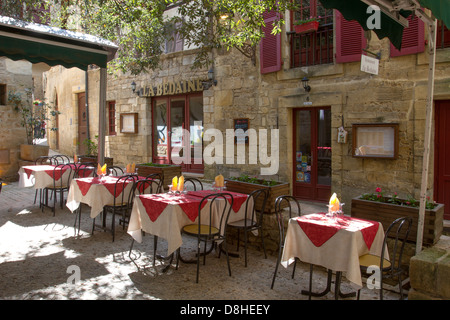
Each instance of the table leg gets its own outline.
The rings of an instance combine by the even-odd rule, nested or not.
[[[309,290],[302,290],[301,292],[302,294],[311,296],[316,297],[320,297],[324,296],[328,293],[331,292],[332,274],[332,270],[328,269],[327,284],[326,288],[321,292],[320,293],[312,292],[312,290],[311,285]],[[342,272],[338,271],[337,273],[336,271],[335,293],[335,299],[338,300],[338,297],[346,298],[350,297],[354,297],[356,294],[356,292],[352,292],[345,294],[340,291],[340,285],[342,276]],[[312,283],[312,266],[311,264],[310,277],[310,283]]]

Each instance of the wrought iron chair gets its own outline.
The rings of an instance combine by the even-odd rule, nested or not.
[[[229,258],[226,241],[227,233],[226,227],[233,203],[233,196],[229,193],[222,192],[224,193],[216,193],[205,196],[201,201],[199,205],[197,223],[184,226],[182,229],[182,234],[197,238],[197,255],[196,260],[190,261],[182,260],[185,262],[197,262],[196,284],[199,282],[199,273],[201,250],[201,242],[204,242],[203,262],[204,266],[206,262],[207,246],[209,241],[211,244],[211,248],[223,244],[223,251],[226,253],[229,276],[231,276],[231,270]],[[219,214],[220,220],[218,226],[218,228],[213,226],[213,219],[214,211],[218,210],[218,208],[221,208]],[[176,268],[178,268],[180,257],[181,248],[177,248],[177,259]],[[207,212],[202,216],[201,212],[203,205]],[[219,259],[221,250],[219,248]],[[220,200],[220,205],[216,202]],[[204,223],[201,221],[207,221]]]
[[[383,279],[398,277],[398,282],[400,294],[400,299],[403,299],[402,278],[402,274],[406,271],[402,263],[402,259],[404,248],[412,226],[412,217],[401,217],[392,222],[386,231],[380,256],[370,254],[366,254],[360,257],[359,260],[361,272],[367,273],[369,267],[372,266],[379,268],[380,280],[379,279],[380,287],[380,300],[383,300]],[[388,237],[392,239],[391,247],[394,249],[390,255],[390,260],[384,258],[385,250],[387,246]],[[358,290],[357,300],[359,300],[360,296],[360,290]]]
[[[96,168],[93,166],[85,164],[78,164],[77,166],[73,166],[75,167],[75,171],[74,178],[81,178],[92,177],[96,176]]]
[[[52,156],[52,158],[56,163],[57,164],[66,164],[71,162],[69,157],[67,155],[59,154],[57,155]]]
[[[57,161],[53,159],[53,156],[39,156],[34,162],[35,165],[40,165],[49,164],[47,165],[57,164]],[[40,196],[40,206],[42,203],[42,189],[39,190]],[[34,204],[36,203],[38,191],[36,188],[35,195]]]
[[[44,188],[43,193],[44,200],[42,204],[42,210],[43,212],[43,207],[47,207],[51,208],[53,212],[54,217],[56,213],[56,206],[57,196],[59,192],[60,198],[60,207],[63,208],[64,202],[64,193],[68,192],[73,175],[74,172],[72,166],[69,164],[59,164],[54,167],[52,176],[53,178],[53,185],[48,187]],[[53,197],[53,205],[49,205],[48,196],[49,190]],[[66,179],[63,175],[67,175]]]
[[[109,166],[107,167],[108,173],[106,174],[113,176],[120,176],[124,175],[124,169],[118,166]]]
[[[189,188],[189,190],[193,189],[195,191],[199,190],[203,190],[203,185],[201,181],[199,179],[191,177],[189,177],[184,180],[184,183],[186,187],[187,190]],[[192,187],[188,187],[190,186]]]
[[[112,220],[111,225],[112,239],[113,243],[115,239],[115,226],[116,214],[122,214],[123,216],[124,211],[128,211],[131,210],[133,197],[133,193],[134,185],[137,179],[135,175],[124,175],[119,177],[115,183],[114,190],[114,194],[119,196],[114,196],[113,203],[104,206],[102,214],[103,221],[101,226],[95,224],[95,217],[93,220],[92,235],[94,231],[96,226],[98,226],[103,229],[106,229],[106,216],[108,212],[112,212]],[[130,183],[132,184],[129,192],[125,192],[127,187]],[[119,194],[118,190],[122,190]]]
[[[271,286],[271,289],[273,289],[277,273],[284,247],[286,229],[283,217],[283,211],[287,212],[289,219],[293,217],[301,215],[301,209],[300,205],[298,201],[295,197],[288,195],[284,195],[276,198],[274,208],[276,215],[277,222],[279,231],[279,240],[278,255],[274,273]],[[295,205],[298,211],[298,214],[292,214],[296,212],[294,212],[291,204]],[[293,269],[292,278],[294,277],[295,272],[296,260],[295,260]],[[282,205],[287,204],[286,208]]]
[[[152,179],[153,181],[153,187],[152,191],[154,190],[153,194],[154,193],[162,193],[163,191],[163,177],[161,174],[157,173],[153,173],[146,176],[146,179]]]
[[[265,257],[267,260],[267,255],[265,246],[264,242],[263,229],[263,216],[265,209],[266,204],[269,196],[269,188],[263,188],[254,191],[250,193],[248,197],[246,202],[245,213],[245,218],[241,220],[227,223],[227,227],[237,229],[237,249],[239,252],[240,238],[240,231],[242,230],[244,233],[245,266],[247,268],[247,256],[248,234],[250,232],[257,231],[260,233],[261,241]],[[253,199],[253,206],[249,206],[250,202],[250,199]]]

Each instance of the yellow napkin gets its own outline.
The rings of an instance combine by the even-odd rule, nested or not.
[[[74,156],[74,163],[78,163],[78,158],[76,154]]]
[[[105,164],[102,166],[101,167],[99,163],[98,165],[97,170],[97,175],[106,174],[106,170],[107,164]]]
[[[178,183],[178,191],[183,191],[184,187],[184,176],[180,176]]]
[[[127,164],[126,167],[126,173],[130,173],[130,164]]]
[[[175,191],[177,190],[177,183],[178,179],[176,175],[172,180],[172,190]]]
[[[333,193],[332,197],[330,199],[330,204],[329,202],[330,208],[330,210],[333,212],[339,211],[340,208],[339,207],[340,203],[337,197],[336,193]]]
[[[131,166],[131,173],[135,173],[135,164],[134,162]]]
[[[221,174],[215,177],[215,186],[218,187],[224,187],[224,178]]]

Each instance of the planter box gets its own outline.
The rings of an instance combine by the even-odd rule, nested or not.
[[[49,150],[49,146],[35,145],[22,144],[21,146],[20,144],[20,156],[22,160],[32,161],[33,162],[38,158],[41,156],[48,156]]]
[[[78,158],[81,163],[93,163],[96,167],[98,158],[94,156],[80,155],[79,154]],[[113,158],[107,157],[105,157],[105,163],[107,164],[107,168],[109,166],[113,166]]]
[[[145,177],[151,174],[158,173],[162,175],[163,181],[163,187],[166,191],[168,189],[168,185],[171,185],[173,177],[177,176],[178,177],[182,175],[181,169],[181,165],[154,165],[154,166],[146,164],[136,164],[137,172],[139,176],[143,176]]]
[[[365,200],[356,198],[352,199],[351,212],[351,216],[359,218],[377,221],[381,222],[385,231],[394,220],[401,217],[408,216],[412,218],[413,222],[408,240],[415,243],[417,239],[418,220],[419,214],[419,208],[411,207]],[[443,224],[444,204],[439,204],[433,209],[429,209],[425,210],[425,214],[423,236],[423,245],[430,246],[436,243],[439,239],[443,230]]]
[[[310,32],[317,31],[319,26],[319,22],[317,21],[313,21],[298,25],[294,25],[294,29],[297,34],[306,33]]]
[[[290,187],[289,183],[280,182],[273,186],[266,186],[264,185],[226,179],[226,190],[229,191],[242,193],[249,194],[254,191],[259,189],[266,188],[270,189],[269,197],[266,203],[265,209],[265,213],[275,213],[274,209],[275,201],[278,196],[290,194]],[[256,206],[261,208],[262,202],[258,201]]]

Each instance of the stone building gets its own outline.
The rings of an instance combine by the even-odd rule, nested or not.
[[[271,24],[267,24],[266,37],[258,48],[249,48],[250,58],[238,51],[213,50],[211,68],[191,69],[196,50],[174,44],[162,58],[160,69],[136,76],[125,74],[108,76],[107,93],[107,119],[106,156],[114,157],[114,164],[153,162],[170,163],[173,156],[171,147],[179,146],[183,127],[190,132],[190,148],[194,150],[201,136],[211,129],[216,129],[223,134],[223,156],[216,148],[217,163],[192,161],[183,165],[183,171],[202,174],[209,179],[220,173],[227,177],[239,175],[261,176],[261,169],[275,164],[266,160],[278,159],[277,171],[264,178],[290,182],[292,194],[302,199],[314,201],[327,201],[333,191],[349,206],[353,197],[380,187],[387,194],[398,193],[400,197],[414,196],[418,200],[420,191],[425,127],[425,114],[428,79],[428,36],[424,26],[416,17],[404,34],[404,49],[397,51],[387,39],[378,39],[374,33],[365,33],[358,24],[344,20],[338,11],[323,9],[318,1],[311,1],[314,15],[322,17],[317,30],[301,34],[296,33],[292,22],[298,13],[286,13],[287,21],[285,29],[277,36],[270,35]],[[66,154],[82,154],[82,141],[87,138],[94,139],[98,131],[98,92],[99,70],[93,69],[85,73],[79,70],[56,67],[45,73],[45,96],[57,105],[59,112],[59,133],[50,133],[50,146]],[[445,153],[450,151],[446,122],[434,120],[429,176],[429,196],[443,203],[450,189],[445,183]],[[438,33],[434,95],[434,112],[450,121],[450,53],[447,31],[443,26]],[[226,135],[228,128],[233,130],[241,127],[255,130],[258,140],[268,136],[267,143],[257,143],[257,149],[251,149],[252,140],[246,147],[244,160],[242,151],[230,152],[235,137]],[[361,55],[379,58],[378,75],[361,71]],[[347,132],[346,140],[337,140],[340,127]],[[203,151],[215,140],[204,136]],[[207,80],[210,69],[216,82]],[[274,17],[268,14],[265,22],[270,22]],[[136,83],[136,90],[132,90],[131,83]],[[249,160],[256,157],[256,164]],[[309,83],[301,83],[305,77]],[[357,138],[352,130],[358,130]]]

